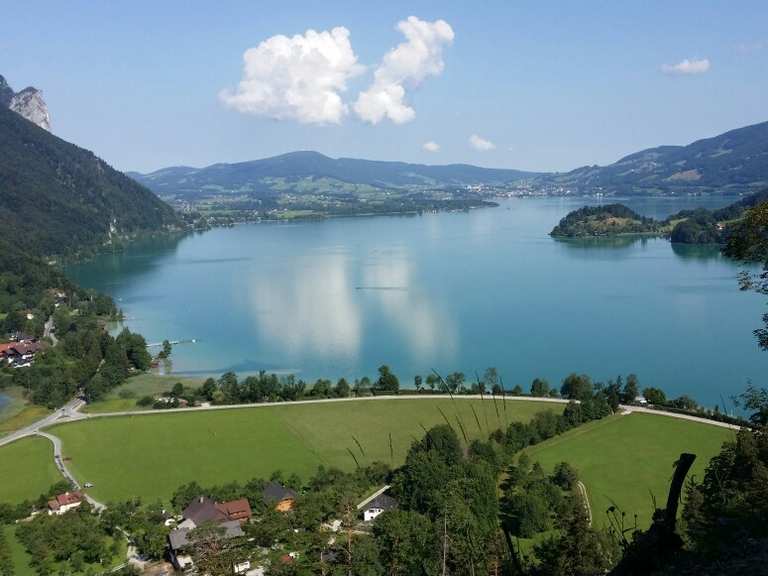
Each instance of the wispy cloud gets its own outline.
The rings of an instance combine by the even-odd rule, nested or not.
[[[708,58],[704,58],[702,59],[685,59],[675,64],[666,64],[662,65],[661,69],[665,74],[674,75],[694,75],[706,73],[710,70],[711,64]]]
[[[431,140],[426,142],[422,145],[422,147],[425,151],[432,152],[436,152],[440,150],[440,145],[434,141]]]
[[[736,47],[737,52],[744,54],[751,54],[762,50],[768,48],[768,41],[762,40],[757,41],[739,43]]]
[[[450,25],[442,19],[430,22],[411,16],[406,20],[399,22],[397,26],[407,40],[388,52],[375,72],[373,82],[368,89],[360,93],[354,105],[355,112],[362,121],[376,124],[387,118],[397,124],[409,122],[415,117],[415,110],[406,103],[406,88],[420,84],[426,77],[440,75],[444,68],[442,53],[445,46],[451,44],[454,38],[454,32]]]
[[[480,136],[476,134],[472,134],[469,138],[469,142],[470,146],[476,150],[481,151],[487,151],[495,149],[495,144],[491,141]]]
[[[365,70],[358,62],[349,39],[350,33],[345,27],[337,27],[329,31],[306,30],[305,34],[292,36],[276,35],[247,50],[243,56],[244,66],[242,79],[236,88],[222,90],[218,96],[228,106],[241,112],[278,119],[288,119],[309,124],[338,124],[347,112],[347,107],[340,94],[346,90],[347,80]]]

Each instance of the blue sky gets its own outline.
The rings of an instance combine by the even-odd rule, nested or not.
[[[171,165],[200,165],[254,159],[294,150],[313,149],[329,155],[433,163],[466,162],[480,165],[537,170],[566,170],[587,164],[604,164],[642,148],[663,144],[683,144],[740,126],[768,120],[768,2],[593,2],[290,2],[63,2],[31,3],[2,1],[3,34],[0,38],[0,71],[17,90],[29,84],[42,88],[50,109],[55,134],[92,150],[120,169],[147,171]],[[277,35],[304,35],[308,29],[329,32],[341,26],[348,31],[346,53],[354,54],[355,64],[345,68],[331,122],[306,122],[312,103],[296,107],[280,100],[279,85],[268,105],[260,102],[255,113],[238,111],[253,92],[225,100],[219,93],[228,88],[232,97],[243,76],[243,52]],[[413,15],[428,33],[439,30],[428,58],[413,64],[408,47],[384,66],[381,60],[407,38],[396,26]],[[377,94],[400,85],[407,114],[376,116],[376,110],[356,106],[361,93]],[[315,86],[314,67],[296,73],[303,85]],[[257,93],[283,71],[250,84]],[[471,146],[472,134],[494,146]],[[440,145],[436,152],[423,149],[426,141]],[[450,29],[431,27],[441,19]]]

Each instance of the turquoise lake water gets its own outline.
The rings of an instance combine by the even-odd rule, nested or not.
[[[243,225],[170,240],[143,242],[120,254],[102,256],[68,270],[76,282],[112,294],[126,313],[126,325],[144,334],[149,341],[198,339],[198,343],[175,346],[172,371],[190,375],[208,375],[233,370],[241,374],[261,370],[296,373],[303,378],[375,376],[377,366],[385,362],[407,383],[418,373],[462,371],[469,377],[491,365],[498,368],[508,389],[518,383],[527,390],[534,376],[558,383],[570,372],[588,373],[598,381],[635,371],[642,385],[660,386],[673,395],[688,394],[711,406],[744,389],[748,378],[762,385],[768,354],[760,352],[752,335],[766,306],[763,297],[738,291],[736,276],[741,268],[711,248],[675,246],[662,239],[628,239],[586,242],[553,240],[547,233],[569,211],[595,199],[516,199],[502,201],[498,208],[407,217],[346,218],[312,222]],[[733,199],[690,198],[674,200],[626,200],[627,205],[648,216],[663,217],[682,208],[723,206]]]

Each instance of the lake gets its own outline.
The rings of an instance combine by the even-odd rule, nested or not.
[[[599,241],[558,241],[547,233],[569,211],[596,199],[547,198],[502,200],[500,206],[467,212],[243,225],[184,237],[140,242],[120,254],[104,255],[68,269],[73,280],[112,295],[125,313],[127,326],[144,334],[149,342],[197,339],[196,343],[177,344],[172,355],[172,371],[187,375],[217,375],[229,370],[242,374],[263,370],[296,374],[305,379],[374,376],[378,366],[386,362],[407,386],[418,373],[463,371],[469,379],[491,365],[498,368],[508,389],[519,383],[526,391],[535,376],[557,384],[570,372],[588,373],[597,381],[635,372],[642,386],[658,386],[675,396],[687,393],[708,406],[743,390],[750,378],[761,385],[768,355],[759,351],[751,331],[759,326],[765,298],[737,290],[738,265],[722,257],[715,248],[676,246],[663,239],[624,238]],[[683,208],[724,206],[731,198],[686,198],[682,199],[634,199],[623,201],[642,214],[661,218]]]

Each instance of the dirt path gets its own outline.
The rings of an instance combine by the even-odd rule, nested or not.
[[[586,488],[584,484],[579,480],[577,483],[577,488],[580,495],[583,501],[588,520],[588,526],[592,527],[592,513],[591,506]]]

